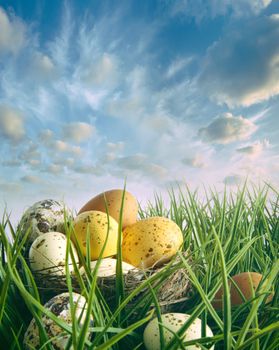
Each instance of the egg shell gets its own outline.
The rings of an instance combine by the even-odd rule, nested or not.
[[[99,257],[104,244],[108,232],[108,240],[102,256],[103,258],[115,255],[117,252],[118,226],[116,220],[109,216],[109,228],[108,225],[108,219],[107,214],[100,211],[88,211],[80,214],[75,218],[74,223],[74,228],[77,240],[76,244],[80,244],[79,245],[82,252],[86,257],[86,243],[87,231],[89,232],[90,238],[91,260],[97,260]]]
[[[112,258],[104,258],[106,259],[102,259],[99,268],[97,272],[97,276],[100,277],[107,277],[116,275],[116,268],[117,260]],[[135,267],[123,261],[122,262],[122,270],[123,274],[127,274],[130,270],[137,270]],[[95,269],[97,262],[98,261],[93,261],[90,263],[91,271]],[[82,276],[85,272],[85,271],[84,267],[81,267],[79,271]]]
[[[54,297],[47,302],[44,307],[53,313],[57,317],[65,322],[70,325],[72,324],[72,320],[70,304],[70,297],[69,293],[63,293]],[[49,318],[43,314],[42,319],[42,323],[49,338],[61,336],[57,338],[52,340],[51,343],[54,348],[60,350],[64,350],[70,337],[68,334],[53,321]],[[23,344],[26,349],[40,349],[42,344],[40,344],[39,330],[37,325],[35,319],[33,318],[28,327],[25,333],[24,338]],[[78,293],[72,293],[73,301],[75,309],[75,319],[79,320],[80,327],[84,323],[86,314],[86,310],[87,306],[86,299]],[[88,332],[87,336],[89,337],[90,333]],[[91,317],[91,323],[93,321]],[[74,349],[71,346],[70,349]]]
[[[96,196],[90,200],[80,209],[79,214],[86,211],[92,211],[90,210],[101,211],[107,213],[105,202],[106,198],[107,204],[108,212],[110,216],[114,218],[118,223],[119,221],[120,211],[122,202],[123,190],[117,189],[104,192]],[[123,205],[122,226],[123,230],[126,226],[134,224],[137,220],[138,210],[138,204],[136,198],[129,192],[125,191],[125,195]]]
[[[154,265],[159,266],[168,261],[174,256],[181,247],[183,242],[183,235],[177,224],[168,218],[160,217],[152,217],[147,219],[141,220],[130,226],[126,227],[123,233],[122,252],[123,260],[132,265],[144,269]]]
[[[40,272],[41,274],[62,275],[66,274],[65,268],[66,258],[67,238],[63,233],[57,232],[48,232],[36,238],[36,239],[32,244],[30,248],[29,255],[30,267],[33,272]],[[69,263],[69,271],[71,272],[75,269],[69,253],[68,261]],[[73,254],[76,262],[78,265],[78,255],[75,248],[72,243]]]
[[[240,290],[246,300],[253,298],[253,289],[255,293],[261,281],[263,276],[259,273],[253,272],[244,272],[233,276],[232,279]],[[232,282],[228,281],[230,289],[231,299],[231,306],[237,306],[243,304],[244,302],[241,295],[238,290]],[[222,286],[216,294],[212,302],[213,306],[217,309],[221,309],[222,307],[223,288]],[[267,302],[272,301],[272,294],[267,298]]]
[[[161,350],[160,341],[160,335],[159,330],[158,319],[156,318],[149,322],[144,331],[143,338],[145,346],[147,350]],[[176,334],[188,319],[189,319],[190,315],[181,313],[169,313],[162,315],[162,323],[172,331]],[[183,341],[190,341],[196,339],[202,338],[201,332],[201,328],[202,324],[201,320],[197,318],[183,334]],[[173,338],[173,334],[165,328],[163,332],[164,332],[164,339],[166,344]],[[206,337],[212,337],[213,334],[209,326],[206,326]],[[196,345],[187,346],[187,350],[194,350],[201,349],[200,346]],[[214,349],[213,345],[210,349]],[[181,349],[180,347],[177,349]]]
[[[25,245],[28,251],[31,245],[36,238],[41,235],[47,232],[55,231],[64,233],[64,212],[68,217],[72,217],[71,216],[70,212],[63,202],[50,199],[46,199],[35,203],[30,207],[26,210],[21,219],[19,225],[22,239],[23,238],[27,230],[30,230]]]

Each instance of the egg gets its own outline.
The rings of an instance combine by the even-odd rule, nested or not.
[[[102,278],[103,277],[107,277],[116,275],[116,268],[117,260],[112,258],[104,258],[106,259],[102,259],[97,272],[97,276]],[[129,264],[122,261],[122,272],[123,274],[127,274],[130,270],[137,270],[135,267]],[[90,263],[90,267],[92,271],[96,268],[97,261],[93,261]],[[79,271],[82,276],[85,272],[85,271],[84,267],[81,267]]]
[[[181,231],[177,224],[168,218],[160,217],[152,217],[147,219],[141,220],[130,226],[126,227],[123,233],[122,252],[124,261],[136,267],[143,268],[148,268],[154,265],[159,266],[168,261],[175,255],[182,245],[183,241],[183,236]]]
[[[72,326],[72,317],[70,305],[70,293],[63,293],[54,297],[47,302],[44,307],[53,313],[57,317],[65,322],[69,325]],[[47,335],[50,339],[54,337],[56,338],[51,341],[51,345],[56,349],[59,350],[65,349],[68,341],[71,336],[53,321],[45,315],[42,316],[42,325],[43,325]],[[42,345],[40,342],[39,329],[34,318],[33,318],[28,327],[25,333],[23,343],[26,349],[40,349]],[[74,311],[75,319],[79,321],[79,326],[82,326],[85,320],[87,306],[86,299],[78,293],[72,293],[73,302],[74,306]],[[89,338],[91,332],[88,332],[87,337]],[[72,345],[69,349],[73,349]],[[91,323],[93,321],[91,318]]]
[[[79,245],[82,252],[86,257],[86,246],[87,230],[90,236],[90,240],[91,260],[97,260],[105,243],[106,237],[108,232],[108,240],[102,256],[103,258],[115,255],[117,252],[118,224],[115,219],[109,216],[109,228],[108,225],[108,219],[107,214],[100,211],[88,211],[80,214],[75,218],[74,223],[74,229],[77,241],[76,244],[80,244]]]
[[[147,350],[161,350],[160,341],[160,335],[159,330],[158,319],[156,318],[149,322],[144,331],[143,338],[145,346]],[[189,319],[190,315],[181,313],[169,313],[162,315],[162,323],[172,331],[172,332],[177,333],[184,324]],[[182,341],[189,341],[201,338],[201,328],[202,324],[201,320],[197,318],[184,333],[182,337]],[[163,332],[164,334],[164,339],[166,344],[172,340],[174,334],[165,328]],[[193,345],[187,346],[187,350],[192,350],[201,349],[201,347],[197,344]],[[212,337],[213,333],[208,325],[206,325],[206,337]],[[210,349],[214,349],[213,345]],[[181,347],[177,348],[181,350]]]
[[[30,231],[26,241],[27,252],[35,239],[39,236],[48,232],[53,231],[64,232],[64,212],[66,213],[67,217],[71,217],[70,212],[63,202],[50,199],[46,199],[35,203],[30,208],[26,210],[21,219],[19,225],[22,238],[28,229],[30,229]]]
[[[43,274],[60,275],[66,275],[65,266],[66,253],[67,241],[66,237],[63,233],[57,232],[49,232],[36,238],[36,240],[32,244],[30,248],[29,255],[29,259],[31,270],[34,272],[39,272]],[[71,272],[75,269],[69,253],[68,261],[69,263],[69,271]],[[78,255],[74,246],[72,244],[73,253],[76,263],[78,263]]]
[[[253,272],[243,272],[232,277],[233,282],[234,281],[246,300],[253,298],[253,292],[257,292],[256,291],[261,281],[263,276],[259,273]],[[229,280],[229,285],[231,297],[231,306],[237,306],[243,304],[244,302],[238,290],[233,283]],[[222,286],[216,294],[212,302],[213,306],[217,309],[221,309],[222,307],[223,288]],[[267,298],[267,302],[272,301],[272,294]]]
[[[90,200],[80,209],[79,214],[83,212],[93,210],[98,211],[107,212],[105,202],[106,198],[107,204],[108,212],[110,216],[114,218],[119,223],[119,218],[121,205],[122,201],[123,191],[124,190],[116,189],[114,190],[107,191],[96,196]],[[126,226],[134,224],[137,220],[138,210],[138,204],[136,198],[129,192],[125,191],[123,205],[122,226],[123,230]]]

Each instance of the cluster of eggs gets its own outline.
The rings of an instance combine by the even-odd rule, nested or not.
[[[141,220],[137,220],[138,212],[138,204],[136,198],[128,192],[123,193],[123,190],[112,190],[99,195],[91,200],[82,207],[74,221],[74,225],[75,239],[79,245],[83,254],[86,255],[87,239],[89,232],[90,252],[92,261],[97,260],[100,256],[102,250],[102,257],[105,258],[113,256],[117,254],[117,248],[119,232],[119,225],[121,220],[122,227],[121,240],[123,261],[135,268],[145,269],[155,265],[158,266],[171,259],[181,247],[183,242],[183,236],[181,230],[174,222],[169,219],[161,217],[153,217]],[[123,204],[122,216],[120,217],[122,203]]]
[[[122,229],[120,235],[122,246],[122,270],[124,275],[133,269],[143,269],[158,266],[170,260],[183,245],[183,236],[179,227],[171,220],[161,217],[152,217],[138,221],[138,204],[136,198],[127,191],[117,190],[112,190],[103,193],[93,198],[82,207],[73,221],[74,230],[70,241],[72,253],[68,258],[67,268],[71,274],[74,270],[74,263],[79,267],[77,244],[84,256],[90,251],[91,262],[90,266],[93,271],[102,252],[102,257],[97,273],[99,277],[106,277],[116,275],[116,259],[120,221]],[[45,200],[36,203],[25,212],[20,223],[21,230],[23,237],[27,232],[26,245],[32,271],[59,276],[65,275],[66,261],[67,240],[64,230],[67,217],[72,219],[72,215],[62,202],[51,200]],[[244,272],[232,277],[229,281],[231,305],[236,306],[253,297],[262,279],[262,275],[254,272]],[[57,316],[71,325],[70,302],[68,292],[53,297],[45,306]],[[191,316],[185,314],[162,314],[165,342],[167,343],[172,337]],[[160,349],[160,340],[158,319],[154,318],[147,326],[144,332],[144,343],[147,350],[153,350]],[[50,319],[44,316],[42,320],[48,336],[57,338],[55,345],[57,349],[64,349],[69,339],[68,335]],[[33,318],[25,334],[24,343],[27,349],[38,347],[40,342],[39,331]],[[196,319],[181,337],[185,341],[193,340],[201,337],[201,321]],[[211,302],[216,309],[222,309],[223,288],[221,287]],[[77,310],[86,310],[86,300],[78,294],[73,293],[74,304],[78,305]],[[209,337],[213,335],[211,329],[206,325],[206,333]],[[82,265],[79,269],[81,275],[85,270]],[[271,300],[273,296],[268,296],[267,303]],[[123,206],[122,215],[120,219],[121,206]],[[81,326],[83,317],[79,317]],[[86,247],[89,240],[90,247]]]
[[[98,258],[102,257],[97,273],[100,278],[116,275],[116,260],[120,223],[122,229],[120,235],[122,246],[122,272],[126,274],[133,269],[143,269],[155,266],[159,266],[173,257],[181,247],[183,242],[183,236],[179,227],[171,220],[161,217],[154,217],[137,221],[138,213],[138,203],[135,197],[129,192],[120,190],[112,190],[103,193],[93,198],[82,207],[73,221],[73,229],[70,242],[66,237],[64,229],[68,219],[72,220],[72,216],[64,203],[48,199],[36,203],[25,212],[19,224],[22,235],[26,240],[25,245],[32,271],[41,275],[65,276],[67,268],[70,273],[74,273],[74,265],[79,266],[78,249],[85,256],[90,250],[91,270],[95,269]],[[68,296],[63,293],[50,300],[44,307],[51,309],[60,310],[62,315],[68,314],[66,322],[71,323],[69,308]],[[59,338],[59,334],[63,333],[61,327],[55,327],[51,320],[46,317],[42,320],[49,336],[58,336],[59,341],[54,345],[59,349],[63,349],[68,340],[68,335]],[[39,331],[33,318],[25,334],[24,343],[26,348],[35,348],[39,342]],[[66,255],[68,243],[71,247],[73,254],[69,254],[66,267]],[[81,275],[85,270],[82,265],[79,269]]]

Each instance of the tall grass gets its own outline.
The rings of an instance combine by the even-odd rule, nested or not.
[[[97,284],[97,268],[90,272],[89,261],[90,251],[87,251],[87,257],[83,258],[78,248],[78,254],[86,272],[86,279],[81,278],[77,265],[74,266],[80,289],[88,304],[85,314],[86,322],[80,327],[76,319],[71,327],[43,307],[44,302],[52,296],[41,293],[23,256],[24,239],[20,240],[21,234],[11,224],[8,216],[4,212],[0,230],[0,349],[22,349],[23,336],[32,318],[35,318],[40,331],[42,349],[53,349],[42,323],[42,315],[46,315],[60,326],[71,337],[67,348],[82,349],[144,349],[142,336],[145,325],[152,317],[157,316],[160,324],[161,348],[167,350],[187,347],[192,344],[199,344],[200,348],[209,349],[213,344],[216,349],[237,349],[274,350],[279,348],[279,262],[278,258],[279,236],[279,193],[269,185],[262,188],[251,187],[249,190],[246,185],[233,194],[226,191],[221,195],[211,190],[205,192],[201,201],[197,191],[193,192],[187,187],[169,191],[169,205],[165,204],[158,194],[144,208],[140,208],[139,218],[143,219],[152,216],[167,216],[178,224],[184,235],[183,250],[188,252],[189,259],[181,254],[182,265],[186,270],[192,285],[190,297],[184,305],[183,312],[192,315],[168,345],[163,338],[163,328],[160,305],[156,296],[157,289],[152,287],[152,283],[157,277],[161,280],[170,273],[172,267],[168,266],[157,276],[149,277],[129,295],[125,295],[121,265],[121,219],[118,239],[117,270],[115,286],[115,304],[109,306]],[[252,271],[261,273],[263,277],[260,287],[252,300],[248,300],[238,307],[231,306],[228,282],[229,277],[244,271]],[[197,341],[182,340],[182,334],[198,316],[202,321],[202,338]],[[210,302],[222,284],[224,289],[223,311],[216,311]],[[136,303],[133,311],[126,306],[146,287],[150,291],[145,299]],[[74,256],[70,246],[71,225],[65,225],[68,243],[67,258]],[[70,295],[73,291],[71,276],[67,270],[67,284]],[[206,332],[206,323],[213,329],[214,337],[208,338]],[[274,296],[271,303],[265,303],[271,292]],[[72,316],[75,312],[74,305],[71,299]],[[92,336],[88,338],[88,331],[92,331]],[[150,309],[151,302],[155,307]],[[92,326],[91,319],[95,320]]]

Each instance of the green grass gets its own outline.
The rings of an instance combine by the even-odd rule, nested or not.
[[[279,261],[278,257],[279,237],[279,194],[275,189],[268,185],[263,188],[249,187],[245,186],[233,194],[226,191],[221,195],[211,190],[203,194],[203,200],[199,200],[199,193],[190,191],[186,186],[177,192],[170,190],[167,206],[158,194],[144,208],[140,208],[139,215],[141,219],[153,216],[167,216],[178,224],[184,235],[183,250],[188,251],[190,259],[181,256],[183,266],[187,272],[192,286],[191,298],[185,303],[183,312],[192,315],[168,345],[161,336],[161,349],[186,348],[197,341],[184,341],[184,346],[180,337],[197,317],[202,318],[202,337],[198,342],[202,349],[208,349],[213,345],[218,349],[237,349],[274,350],[279,348]],[[78,272],[78,266],[74,266],[77,274],[81,292],[88,302],[83,327],[79,327],[76,319],[71,327],[43,307],[44,303],[51,295],[41,294],[23,256],[24,239],[19,240],[20,235],[12,226],[7,215],[4,212],[0,229],[0,349],[22,349],[23,336],[32,318],[35,317],[40,330],[42,349],[52,349],[51,341],[42,326],[41,317],[45,314],[52,319],[67,333],[71,335],[68,348],[72,345],[74,349],[144,349],[142,337],[144,328],[149,320],[156,315],[161,321],[161,309],[156,294],[156,288],[152,288],[152,283],[157,279],[164,280],[172,267],[167,267],[157,276],[148,278],[129,295],[125,294],[121,264],[122,256],[120,240],[121,228],[121,220],[118,240],[117,269],[114,306],[109,306],[98,287],[96,274],[98,266],[92,273],[89,268],[90,249],[87,253],[87,257],[83,258],[78,248],[78,253],[86,272],[86,278],[82,279]],[[228,283],[228,277],[244,271],[260,272],[264,277],[259,289],[252,300],[247,301],[238,307],[231,307]],[[221,285],[224,285],[223,311],[216,311],[212,306],[211,301]],[[127,306],[136,295],[145,288],[149,289],[149,293],[144,300],[138,302],[133,313]],[[66,231],[68,241],[67,258],[73,257],[69,242],[71,231],[71,224]],[[210,326],[214,334],[212,338],[206,338],[205,327],[206,323]],[[72,280],[67,272],[67,284],[69,292],[73,291]],[[264,303],[271,292],[275,295],[271,303]],[[92,338],[87,338],[88,330],[92,331]],[[160,333],[162,337],[164,325],[160,325]],[[151,303],[155,304],[152,312],[149,307]],[[72,313],[74,316],[74,306],[71,300]],[[90,322],[90,318],[94,319],[93,328]]]

